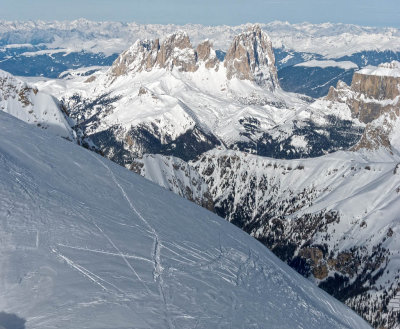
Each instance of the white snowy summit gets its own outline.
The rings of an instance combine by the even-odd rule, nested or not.
[[[221,218],[159,187],[139,176],[85,149],[29,126],[5,113],[0,112],[0,310],[26,320],[26,329],[43,328],[253,328],[370,328],[368,324],[348,308],[328,295],[285,265],[257,241]]]

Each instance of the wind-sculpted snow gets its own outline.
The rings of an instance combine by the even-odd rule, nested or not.
[[[345,306],[323,292],[282,263],[258,242],[226,221],[203,209],[162,189],[127,170],[89,151],[33,128],[4,113],[0,113],[0,310],[26,319],[26,328],[267,328],[370,328],[367,324]]]

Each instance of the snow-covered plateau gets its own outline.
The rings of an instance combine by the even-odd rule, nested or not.
[[[368,66],[364,68],[357,73],[367,75],[384,76],[389,76],[393,77],[400,78],[400,62],[398,61],[393,61],[390,63],[383,63],[381,64],[377,67],[372,66]]]
[[[337,67],[345,70],[354,69],[358,69],[358,66],[352,62],[348,61],[343,61],[323,60],[312,60],[310,61],[309,61],[297,64],[294,66],[311,67],[318,67],[322,68],[331,67]]]

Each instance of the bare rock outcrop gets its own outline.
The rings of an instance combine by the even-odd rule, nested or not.
[[[156,67],[171,70],[176,67],[179,71],[192,72],[197,71],[197,56],[190,42],[188,35],[184,32],[177,32],[167,37],[161,44],[159,38],[153,41],[147,40],[142,41],[138,39],[128,50],[124,52],[116,59],[111,68],[111,76],[116,77],[130,73],[134,73],[144,71],[149,71]]]
[[[352,82],[350,86],[339,80],[336,88],[331,87],[326,99],[332,101],[346,103],[350,108],[352,115],[367,125],[364,133],[359,143],[352,149],[357,150],[364,148],[369,149],[377,149],[381,147],[391,149],[390,135],[394,126],[394,122],[399,118],[400,110],[400,62],[394,62],[382,64],[377,67],[368,67],[359,71],[354,74]]]
[[[353,76],[351,87],[339,80],[336,88],[331,87],[326,99],[333,101],[345,102],[350,108],[354,117],[358,117],[361,122],[368,123],[376,119],[384,113],[388,113],[394,109],[399,107],[400,87],[400,77],[395,74],[397,65],[400,71],[400,63],[395,61],[391,63],[386,63],[374,68],[370,67],[357,72]]]
[[[209,40],[205,40],[197,46],[196,51],[197,56],[197,60],[200,62],[204,62],[205,63],[205,67],[209,69],[214,68],[218,69],[218,65],[219,61],[214,50],[210,41]]]
[[[170,70],[177,66],[181,71],[188,72],[193,72],[197,70],[196,55],[195,51],[194,51],[189,38],[185,32],[179,32],[173,34],[166,38],[160,47],[157,53],[156,61],[156,65],[161,68],[166,68]],[[157,39],[156,41],[157,45],[159,42]]]
[[[111,79],[114,79],[119,76],[144,71],[149,71],[155,68],[163,68],[169,70],[177,69],[184,72],[195,72],[202,64],[208,69],[212,69],[218,71],[220,62],[209,40],[205,40],[194,49],[186,32],[178,32],[168,36],[161,43],[159,39],[153,41],[145,40],[143,41],[139,40],[126,51],[121,54],[115,61],[110,70]],[[276,89],[279,85],[272,46],[271,40],[265,32],[261,30],[260,26],[254,24],[249,30],[238,35],[234,39],[231,46],[226,55],[224,62],[227,72],[227,79],[237,78],[241,80],[250,80],[272,91]]]
[[[268,87],[271,91],[279,86],[277,74],[277,70],[275,66],[275,58],[273,53],[271,40],[265,32],[261,30],[260,26],[256,25],[251,27],[248,31],[242,33],[235,37],[225,57],[224,65],[227,69],[227,76],[229,80],[235,77],[241,80],[248,80],[255,81],[257,84]]]

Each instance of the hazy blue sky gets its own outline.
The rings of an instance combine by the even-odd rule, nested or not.
[[[313,23],[328,22],[339,22],[375,26],[391,26],[400,27],[400,0],[228,0],[105,0],[0,0],[0,20],[69,20],[83,17],[92,20],[111,20],[128,22],[133,21],[140,23],[172,23],[176,24],[193,23],[199,23],[209,25],[217,25],[221,24],[234,25],[249,22],[268,22],[274,20],[286,20],[293,23],[308,21]]]

